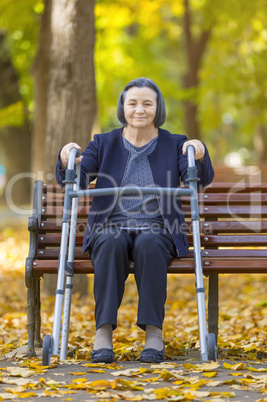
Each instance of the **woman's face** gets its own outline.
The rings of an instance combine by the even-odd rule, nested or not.
[[[141,88],[135,87],[131,87],[126,93],[124,104],[124,110],[125,118],[128,124],[128,127],[137,128],[145,128],[154,127],[154,121],[157,109],[157,95],[155,91],[147,87]]]

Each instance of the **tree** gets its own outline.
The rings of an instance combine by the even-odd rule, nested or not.
[[[183,80],[183,85],[185,89],[194,90],[198,87],[200,82],[199,75],[202,60],[211,32],[211,28],[207,26],[203,28],[200,28],[200,34],[196,40],[193,36],[192,29],[191,12],[189,4],[189,0],[184,0],[185,9],[184,14],[184,24],[185,46],[185,50],[187,62],[187,70]],[[193,99],[184,101],[185,117],[185,124],[186,132],[189,138],[201,139],[200,126],[198,120],[198,105]]]
[[[60,148],[71,140],[80,144],[83,149],[89,142],[96,112],[96,104],[94,62],[94,43],[95,39],[94,20],[94,0],[57,0],[52,4],[51,25],[51,35],[50,68],[47,111],[47,123],[45,157],[45,170],[46,174],[54,172],[54,168]]]
[[[48,87],[49,85],[50,61],[51,35],[51,16],[52,0],[44,0],[44,11],[42,17],[39,38],[39,44],[35,61],[32,71],[35,79],[34,102],[35,100],[33,127],[32,156],[32,171],[36,173],[44,171],[46,165],[45,154],[44,149],[45,151],[47,124]]]
[[[96,103],[94,65],[94,43],[95,39],[94,22],[94,0],[58,0],[51,3],[51,0],[46,0],[40,35],[39,49],[35,65],[36,89],[36,98],[34,132],[34,152],[35,168],[44,170],[44,180],[54,180],[54,172],[59,150],[62,146],[71,141],[78,142],[83,149],[91,139],[91,130],[94,122],[96,111]],[[77,283],[76,289],[82,294],[87,294],[87,278],[82,277],[74,278]],[[49,278],[45,278],[43,289],[47,294],[54,294],[55,282]]]

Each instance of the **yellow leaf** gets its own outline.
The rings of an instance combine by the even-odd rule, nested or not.
[[[244,374],[239,372],[238,372],[236,373],[227,373],[228,375],[235,376],[239,376]]]
[[[250,352],[248,355],[249,360],[257,360],[257,351],[255,352]]]
[[[89,381],[85,378],[78,378],[73,380],[72,381],[72,382],[77,383],[85,383]]]
[[[183,365],[185,369],[189,370],[193,370],[191,369],[195,370],[196,368],[196,366],[190,363],[184,363]]]
[[[239,363],[232,365],[227,363],[223,363],[223,365],[226,369],[237,370],[241,370],[246,368],[246,364],[244,363]]]
[[[93,368],[100,367],[104,367],[105,365],[105,363],[86,363],[81,366],[88,367],[95,367]]]
[[[207,372],[203,374],[202,375],[206,377],[211,378],[216,377],[218,374],[218,372],[214,372],[210,371],[212,372]]]
[[[140,381],[145,382],[157,382],[159,379],[159,377],[152,377],[154,378],[149,378],[143,379]]]
[[[26,398],[28,398],[37,396],[38,395],[33,392],[24,392],[26,393],[21,392],[16,394],[18,398],[23,398],[21,399]]]
[[[196,379],[198,380],[194,380],[185,384],[186,387],[189,387],[197,389],[198,388],[206,384],[207,384],[207,380],[203,379]]]
[[[91,387],[108,387],[109,385],[109,381],[105,380],[95,380],[97,381],[90,382],[88,385]]]
[[[87,373],[85,372],[70,372],[71,375],[84,375]]]
[[[40,378],[39,381],[40,382],[45,384],[46,382],[45,378]]]
[[[109,382],[110,388],[115,389],[123,389],[140,390],[144,390],[144,388],[135,384],[134,382],[122,379],[117,379],[113,381]]]
[[[74,384],[70,384],[66,385],[67,388],[71,390],[79,390],[83,389],[84,390],[88,389],[88,384],[78,383],[77,384],[73,383]]]
[[[100,370],[102,369],[97,370],[96,368],[96,370],[92,369],[93,370],[87,370],[87,373],[105,373],[105,370]]]
[[[174,376],[170,371],[166,370],[162,370],[160,374],[160,378],[161,378],[166,381],[172,378],[174,378]]]
[[[261,368],[257,369],[254,367],[247,367],[247,369],[253,372],[267,372],[267,368]]]

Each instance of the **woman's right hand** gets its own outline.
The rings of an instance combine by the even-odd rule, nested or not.
[[[68,164],[69,154],[71,149],[75,147],[76,148],[80,151],[81,149],[81,147],[77,144],[73,142],[66,144],[62,149],[60,153],[61,168],[63,169],[67,168]],[[81,156],[75,159],[75,163],[81,162],[81,161],[83,157],[81,154]]]

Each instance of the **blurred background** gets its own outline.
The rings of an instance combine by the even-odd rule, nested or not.
[[[217,174],[216,181],[235,181],[242,178],[258,182],[263,180],[266,170],[264,165],[267,159],[267,87],[266,72],[267,44],[267,0],[224,0],[95,0],[0,0],[0,182],[1,204],[7,203],[14,211],[18,205],[30,205],[32,182],[37,178],[49,182],[54,181],[54,169],[59,149],[69,141],[78,142],[84,149],[94,133],[106,132],[118,126],[116,115],[117,99],[125,84],[134,78],[142,76],[152,78],[161,88],[167,107],[167,120],[164,127],[174,133],[187,134],[189,138],[197,138],[205,142],[210,152]]]

